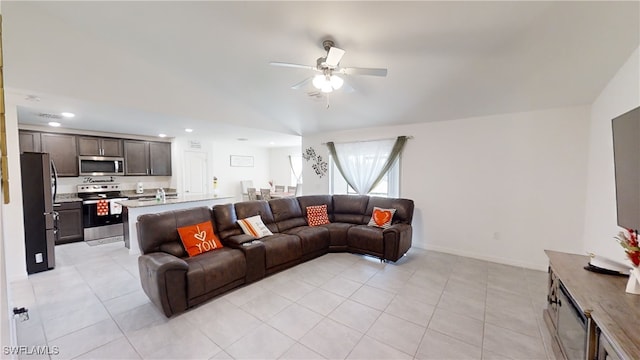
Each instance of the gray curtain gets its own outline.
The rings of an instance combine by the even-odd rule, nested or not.
[[[328,142],[327,146],[331,155],[334,160],[339,171],[347,182],[354,190],[360,194],[368,194],[378,184],[401,154],[407,140],[407,136],[399,136],[396,140],[391,150],[388,154],[385,161],[380,170],[371,177],[366,181],[356,181],[356,175],[353,175],[362,169],[355,169],[352,167],[357,166],[358,161],[348,161],[360,156],[369,155],[367,154],[358,153],[357,147],[358,143],[351,143],[348,145],[356,145],[344,153],[337,150],[334,142]]]

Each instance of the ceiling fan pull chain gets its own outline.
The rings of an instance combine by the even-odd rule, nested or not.
[[[330,105],[329,98],[330,97],[328,92],[326,95],[326,101],[327,99],[326,103],[327,101],[326,109],[329,109]]]

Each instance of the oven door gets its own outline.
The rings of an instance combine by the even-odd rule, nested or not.
[[[128,200],[125,198],[115,198],[113,199],[105,199],[109,207],[109,211],[107,215],[98,215],[98,202],[101,200],[86,200],[82,202],[83,218],[83,227],[86,228],[105,226],[122,223],[122,216],[121,212],[115,213],[112,210],[111,201],[119,201]]]

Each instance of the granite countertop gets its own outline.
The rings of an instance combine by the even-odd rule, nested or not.
[[[121,192],[125,198],[133,199],[148,198],[155,200],[155,196],[158,189],[154,188],[152,189],[145,189],[143,193],[139,194],[134,190],[122,190]],[[177,190],[175,189],[168,188],[164,190],[167,197],[174,197],[178,195]]]
[[[117,202],[123,206],[131,208],[136,208],[154,206],[167,205],[201,201],[212,200],[230,200],[235,198],[235,196],[216,195],[212,194],[197,195],[193,195],[169,196],[167,193],[167,197],[164,202],[160,202],[155,200],[155,192],[154,197],[149,199],[134,199],[122,201]]]
[[[124,197],[131,199],[149,198],[150,199],[155,200],[156,191],[158,190],[156,187],[152,189],[146,189],[142,194],[138,194],[133,190],[122,190],[121,192]],[[66,203],[71,202],[82,201],[82,198],[79,197],[77,193],[60,193],[56,195],[54,203]],[[176,189],[167,188],[165,191],[166,196],[175,198],[178,194]]]
[[[54,200],[54,203],[62,203],[75,202],[79,202],[83,200],[75,193],[62,193],[60,194],[56,194],[56,196]]]

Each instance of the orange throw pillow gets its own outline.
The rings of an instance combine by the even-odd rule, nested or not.
[[[189,256],[192,257],[213,250],[222,248],[223,246],[220,241],[214,233],[211,221],[207,221],[202,223],[178,228],[178,231],[182,242]]]
[[[370,226],[374,226],[384,228],[390,228],[392,220],[395,213],[396,209],[385,209],[377,207],[374,207],[371,218],[368,224]]]
[[[330,223],[328,216],[327,210],[327,206],[325,203],[324,205],[312,206],[306,206],[308,225],[313,227]]]

